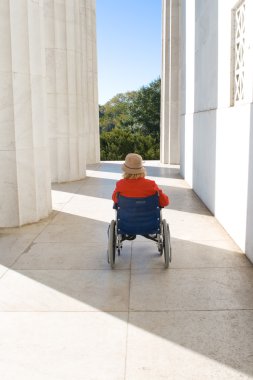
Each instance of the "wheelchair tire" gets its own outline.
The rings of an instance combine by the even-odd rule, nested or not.
[[[170,233],[169,226],[166,221],[165,218],[162,222],[163,230],[163,248],[165,264],[165,268],[168,268],[171,261],[171,250]]]
[[[115,262],[116,243],[116,237],[115,230],[116,224],[115,220],[112,220],[109,227],[108,234],[108,260],[111,266],[111,268],[114,268]]]

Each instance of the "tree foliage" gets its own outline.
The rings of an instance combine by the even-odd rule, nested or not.
[[[135,97],[130,105],[130,113],[134,123],[144,134],[153,136],[157,142],[159,141],[160,131],[160,79],[157,79],[149,84],[148,86],[144,86],[137,92]]]
[[[140,154],[144,159],[157,159],[159,156],[159,146],[151,135],[144,136],[140,131],[134,133],[128,128],[123,129],[121,128],[116,128],[109,132],[102,132],[100,137],[101,155],[102,160],[123,160],[128,153],[133,152]]]
[[[100,132],[101,150],[101,160],[122,160],[130,152],[140,153],[144,159],[159,159],[160,127],[160,78],[143,87],[138,91],[130,92],[119,94],[114,97],[104,105],[99,107]]]
[[[100,130],[105,131],[110,131],[114,128],[126,127],[134,123],[133,122],[130,112],[130,105],[135,94],[134,92],[129,92],[124,94],[122,93],[117,95],[110,100],[104,105],[99,107],[99,120]]]

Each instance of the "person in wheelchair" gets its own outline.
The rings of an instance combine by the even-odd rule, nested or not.
[[[143,162],[142,157],[138,154],[134,153],[130,153],[125,157],[125,161],[122,167],[123,173],[123,179],[118,181],[112,195],[112,199],[114,202],[114,208],[117,208],[118,198],[118,194],[126,197],[133,198],[141,198],[146,197],[159,193],[159,205],[161,209],[169,204],[169,198],[158,186],[155,181],[145,178],[146,174],[146,170],[143,166]],[[134,240],[136,236],[134,235],[126,235],[122,238],[125,240]]]

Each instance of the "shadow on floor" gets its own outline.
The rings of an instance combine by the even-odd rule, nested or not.
[[[111,270],[106,260],[107,232],[108,223],[69,214],[58,212],[14,261],[8,265],[12,270],[5,273],[0,282],[0,303],[2,311],[58,311],[103,311],[125,320],[124,312],[129,313],[130,330],[137,327],[134,333],[129,333],[129,345],[135,348],[137,360],[144,363],[146,359],[143,355],[143,341],[152,345],[156,336],[163,339],[164,354],[174,356],[176,360],[180,360],[173,345],[187,349],[190,358],[186,358],[186,367],[192,355],[199,354],[205,359],[217,362],[243,373],[253,376],[252,358],[253,342],[252,320],[253,316],[253,269],[246,257],[239,252],[220,248],[217,242],[213,245],[173,239],[172,244],[174,257],[170,270],[165,270],[163,266],[163,258],[159,256],[155,244],[139,238],[132,243],[126,242],[123,249],[123,253],[116,261],[116,270]],[[16,239],[22,237],[22,228],[17,231]]]

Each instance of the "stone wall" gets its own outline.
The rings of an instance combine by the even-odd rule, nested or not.
[[[243,251],[253,260],[253,245],[252,222],[253,218],[252,197],[253,182],[251,166],[252,150],[252,130],[253,126],[252,111],[252,102],[253,84],[252,80],[253,34],[252,23],[249,18],[252,13],[252,2],[246,0],[245,22],[246,30],[246,42],[244,54],[245,63],[244,67],[245,83],[243,101],[233,103],[233,9],[235,2],[230,0],[222,2],[210,0],[191,2],[182,0],[180,10],[180,73],[180,94],[179,98],[180,108],[178,115],[180,119],[181,173]]]
[[[180,126],[180,166],[182,175],[249,258],[253,261],[253,235],[252,231],[253,211],[253,185],[252,164],[253,146],[252,141],[253,115],[253,26],[252,22],[253,6],[252,1],[246,0],[242,2],[210,0],[189,1],[185,0],[163,0],[163,60],[162,83],[162,111],[161,130],[162,134],[161,151],[161,161],[172,163],[169,152],[177,143],[175,130]],[[172,65],[171,58],[178,59],[178,65]]]

